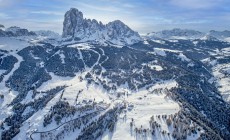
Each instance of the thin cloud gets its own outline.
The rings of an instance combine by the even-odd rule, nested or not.
[[[29,13],[33,14],[37,14],[50,15],[56,15],[61,16],[65,14],[61,12],[51,11],[32,11]]]
[[[78,4],[82,7],[96,10],[110,12],[116,12],[121,11],[121,9],[116,7],[110,6],[102,6],[87,4],[82,2],[78,2]]]
[[[30,19],[26,19],[28,20],[23,20],[19,22],[12,20],[5,20],[2,22],[0,23],[2,24],[6,27],[15,26],[20,26],[18,27],[29,29],[30,31],[45,30],[49,30],[54,31],[58,33],[61,33],[62,31],[62,21],[54,21],[48,22],[36,20]]]
[[[0,13],[0,19],[9,19],[12,18],[8,15],[4,13]]]
[[[0,8],[6,8],[16,5],[21,2],[26,1],[24,0],[0,0]]]
[[[65,12],[72,7],[77,8],[83,12],[85,18],[95,19],[104,23],[119,19],[132,28],[132,29],[141,33],[146,33],[165,29],[176,28],[185,28],[201,30],[202,31],[224,29],[230,29],[230,24],[228,24],[230,20],[230,7],[229,9],[230,1],[228,0],[145,0],[141,1],[137,0],[93,0],[70,0],[66,1],[60,0],[41,0],[37,1],[29,0],[0,0],[0,22],[6,26],[15,25],[25,27],[33,30],[37,28],[39,29],[54,30],[60,33],[62,26]]]
[[[207,9],[212,8],[219,5],[225,1],[223,0],[170,0],[170,3],[176,6],[183,7],[183,8],[198,9]]]
[[[124,7],[129,8],[136,8],[136,5],[127,3],[121,5]]]

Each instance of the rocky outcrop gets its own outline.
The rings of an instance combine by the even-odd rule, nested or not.
[[[129,27],[119,20],[114,21],[109,23],[105,25],[98,21],[94,19],[93,20],[89,19],[85,19],[82,12],[74,8],[71,8],[70,10],[66,12],[65,17],[63,24],[63,32],[62,37],[65,38],[70,38],[71,40],[80,41],[93,41],[105,43],[110,43],[120,45],[128,45],[136,43],[142,40],[139,34],[131,29]]]

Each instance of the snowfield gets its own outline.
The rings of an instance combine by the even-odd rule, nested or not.
[[[154,48],[154,53],[158,55],[165,56],[166,56],[166,53],[165,52],[180,53],[184,52],[183,51],[175,50],[170,49],[158,48]]]
[[[130,123],[133,118],[134,122],[135,122],[134,127],[143,127],[143,129],[147,129],[151,126],[149,126],[149,121],[152,116],[157,115],[168,115],[177,113],[179,110],[179,105],[171,100],[166,98],[164,94],[160,95],[158,95],[154,93],[148,93],[148,91],[144,90],[129,96],[126,100],[128,105],[128,109],[122,113],[119,117],[119,119],[116,125],[114,133],[110,134],[107,134],[103,136],[102,140],[122,140],[120,139],[132,140],[141,139],[141,136],[136,136],[135,132],[132,130],[130,130]],[[171,131],[163,121],[162,124],[162,129],[167,131]],[[160,135],[157,135],[155,139],[159,139],[164,138]],[[152,135],[149,135],[146,139],[150,140],[151,138],[152,140]],[[157,121],[160,123],[161,121],[162,120]]]
[[[230,64],[227,63],[221,64],[218,63],[217,60],[210,60],[209,58],[204,60],[203,61],[203,62],[208,63],[213,66],[212,69],[212,73],[214,77],[215,78],[211,79],[211,82],[214,82],[216,85],[218,89],[222,95],[224,100],[228,102],[230,102],[230,69]],[[226,47],[228,48],[224,48],[218,51],[216,51],[216,54],[213,55],[218,59],[218,58],[222,59],[221,58],[230,56],[230,47]]]
[[[39,91],[45,91],[53,88],[59,86],[67,86],[63,91],[58,93],[46,106],[44,109],[38,111],[34,115],[24,122],[20,132],[13,140],[24,140],[25,138],[29,138],[30,134],[34,131],[46,131],[51,130],[59,126],[54,122],[47,126],[48,127],[43,127],[43,121],[44,117],[55,103],[60,100],[60,96],[71,105],[76,106],[77,104],[85,101],[94,100],[97,102],[104,102],[108,104],[113,104],[118,101],[123,101],[127,104],[127,109],[122,113],[120,115],[113,134],[105,133],[102,139],[105,140],[110,140],[108,139],[116,140],[125,139],[130,140],[138,138],[133,134],[135,133],[130,131],[130,123],[131,119],[134,119],[136,128],[137,127],[149,128],[149,121],[151,116],[160,115],[169,115],[177,113],[180,109],[179,105],[165,95],[166,90],[177,86],[177,83],[173,80],[166,81],[162,81],[156,84],[147,90],[145,88],[139,91],[135,92],[130,91],[126,88],[126,94],[118,99],[114,96],[106,92],[102,87],[94,85],[88,85],[86,81],[80,79],[80,74],[78,74],[74,77],[60,77],[50,73],[52,79],[42,84],[42,86],[36,90]],[[162,126],[162,130],[169,132],[173,131],[169,128],[168,128],[164,121],[159,119],[159,122]],[[76,132],[76,134],[71,134],[70,140],[76,138],[80,132]],[[154,137],[160,139],[164,137],[160,133]],[[34,133],[33,138],[39,140],[39,135]],[[76,115],[70,118],[66,118],[66,121],[79,117]],[[79,94],[77,102],[75,101],[78,91],[83,91]],[[25,102],[31,98],[29,93],[28,96],[23,102]],[[125,91],[122,86],[120,91]],[[150,135],[146,139],[151,139]],[[24,110],[28,112],[28,109]],[[60,130],[56,130],[57,132]],[[168,139],[172,139],[171,137]]]
[[[160,132],[164,130],[164,131],[172,133],[173,129],[171,126],[167,126],[166,121],[156,116],[161,115],[173,115],[177,113],[180,109],[179,105],[166,96],[167,90],[174,87],[177,87],[178,84],[173,80],[169,80],[167,81],[163,81],[154,85],[148,90],[143,89],[135,93],[125,95],[124,99],[127,105],[127,109],[123,111],[120,115],[115,127],[115,131],[111,133],[107,133],[103,135],[102,140],[119,140],[123,139],[128,140],[150,140],[154,139],[165,140],[170,140],[175,139],[171,136],[165,136]],[[150,131],[150,125],[149,120],[153,116],[157,123],[161,124],[161,129],[157,131],[156,135],[153,136]],[[147,129],[147,135],[137,134],[134,130],[134,128],[141,128],[142,130]],[[195,139],[199,137],[200,133],[196,135],[192,135],[187,138],[189,139]],[[134,125],[131,129],[130,124],[133,120]]]
[[[182,60],[182,61],[186,61],[188,62],[192,61],[188,58],[182,53],[181,52],[178,56],[178,58]]]
[[[77,43],[79,44],[68,45],[68,47],[76,48],[85,49],[90,49],[92,46],[87,43]]]
[[[222,64],[217,64],[213,69],[213,74],[215,78],[215,82],[220,92],[223,96],[223,99],[224,97],[225,101],[230,102],[230,77],[225,75],[228,73],[229,75],[230,70],[229,72],[230,64],[220,65]]]
[[[61,77],[57,76],[52,73],[49,74],[52,76],[52,79],[44,83],[43,83],[41,87],[36,90],[40,91],[44,91],[49,90],[58,86],[61,86],[66,85],[65,91],[63,95],[63,98],[67,98],[65,99],[71,104],[69,105],[74,105],[75,101],[75,98],[72,98],[76,96],[79,90],[83,90],[79,97],[78,98],[79,101],[88,100],[94,100],[94,99],[99,102],[102,101],[110,102],[108,95],[107,95],[103,89],[103,88],[91,85],[88,85],[86,81],[81,81],[79,75],[78,75],[74,77]]]
[[[149,67],[154,70],[158,71],[162,71],[164,69],[159,65],[150,65]]]
[[[150,69],[158,71],[162,71],[163,69],[163,67],[157,64],[159,63],[157,61],[153,61],[148,63],[143,63],[142,66],[146,66],[147,65]]]

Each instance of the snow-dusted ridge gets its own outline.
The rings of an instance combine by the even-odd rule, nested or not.
[[[116,20],[105,25],[100,22],[99,22],[94,19],[93,20],[89,19],[84,19],[83,14],[83,13],[78,10],[74,8],[71,8],[70,10],[66,12],[65,17],[63,24],[63,32],[62,37],[66,40],[73,40],[83,42],[90,41],[94,41],[102,43],[106,43],[118,45],[130,45],[138,42],[142,40],[140,36],[137,32],[135,32],[122,22],[120,20]]]
[[[176,40],[194,40],[198,39],[202,40],[223,41],[229,42],[230,32],[230,31],[216,31],[212,30],[206,33],[194,30],[185,29],[175,28],[176,29],[168,30],[163,30],[158,32],[154,32],[148,33],[142,37],[150,39],[154,41],[155,40],[167,40],[171,41]]]

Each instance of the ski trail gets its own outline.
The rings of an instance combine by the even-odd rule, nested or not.
[[[8,74],[4,76],[3,80],[0,84],[0,88],[4,87],[6,85],[3,85],[9,78],[12,74],[13,76],[13,72],[19,68],[20,64],[23,60],[23,58],[17,54],[15,53],[11,53],[11,55],[17,58],[18,62],[15,63],[13,68],[10,72],[9,74],[8,72]]]
[[[86,69],[86,65],[84,61],[82,53],[80,49],[78,49],[78,52],[80,56],[80,58],[82,61],[84,65],[84,69]]]
[[[11,113],[12,115],[12,112],[11,107],[8,107],[8,103],[9,105],[16,96],[17,96],[18,92],[16,91],[14,91],[5,86],[5,82],[11,77],[9,76],[12,76],[14,72],[15,71],[19,68],[20,64],[23,60],[23,58],[17,54],[15,53],[11,53],[9,54],[17,58],[18,62],[15,63],[13,69],[6,75],[4,77],[1,83],[0,82],[0,87],[1,91],[0,92],[3,96],[4,94],[4,100],[1,102],[0,107],[0,117],[2,120],[0,122],[10,115]]]
[[[89,71],[92,71],[95,66],[98,65],[101,58],[101,56],[97,51],[90,49],[88,50],[90,50],[97,54],[98,54],[98,58],[96,63],[91,67]]]

